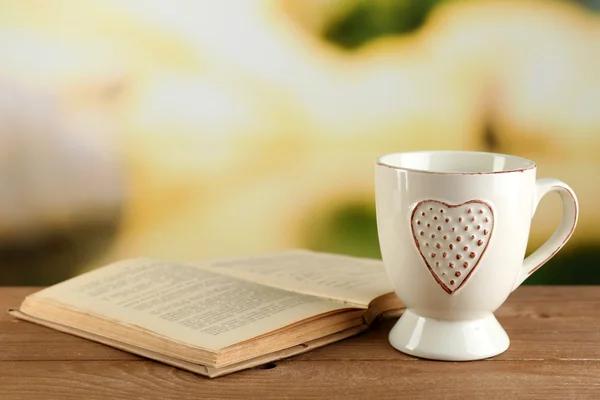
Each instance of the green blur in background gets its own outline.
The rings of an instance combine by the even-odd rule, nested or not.
[[[143,256],[180,261],[258,253],[296,247],[380,259],[372,183],[374,158],[388,152],[430,149],[479,150],[520,155],[538,162],[538,177],[557,177],[572,186],[580,198],[581,220],[572,241],[524,284],[600,284],[600,210],[596,210],[600,165],[600,1],[334,0],[203,0],[195,2],[60,0],[52,3],[0,1],[0,199],[0,285],[49,285],[118,259]],[[559,219],[560,202],[546,198],[534,219],[529,253],[550,236]]]
[[[382,36],[407,34],[417,29],[422,25],[433,8],[446,0],[407,1],[403,0],[379,0],[369,1],[363,0],[356,3],[346,15],[328,26],[324,33],[324,37],[333,43],[351,51],[373,39]],[[376,258],[381,258],[377,234],[374,203],[358,203],[345,205],[332,213],[320,223],[319,234],[315,236],[312,231],[306,234],[307,245],[314,250]],[[600,250],[596,244],[569,247],[550,260],[545,266],[529,278],[524,284],[563,284],[567,285],[590,284],[600,284]],[[594,12],[600,12],[600,1],[592,0],[582,0],[577,2]],[[498,152],[494,141],[490,139],[486,151]],[[489,129],[481,134],[491,138],[494,134],[488,126]],[[528,255],[534,250],[529,249]]]

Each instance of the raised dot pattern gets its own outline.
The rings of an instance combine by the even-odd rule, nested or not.
[[[475,201],[456,206],[446,204],[438,201],[431,200],[419,203],[413,213],[412,222],[413,237],[420,253],[432,274],[445,291],[451,294],[464,284],[478,264],[489,242],[493,228],[494,217],[491,209],[486,203]],[[461,262],[456,265],[457,259]],[[460,273],[456,272],[459,266]]]

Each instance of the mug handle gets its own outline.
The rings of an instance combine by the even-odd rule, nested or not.
[[[525,259],[517,279],[513,287],[513,291],[517,288],[534,272],[542,266],[548,261],[562,248],[572,235],[576,226],[578,219],[579,208],[577,198],[573,190],[566,184],[559,180],[551,178],[545,178],[536,180],[535,196],[533,204],[533,211],[532,215],[534,215],[541,199],[547,194],[551,192],[558,192],[561,197],[563,205],[563,213],[561,222],[550,238],[534,252]]]

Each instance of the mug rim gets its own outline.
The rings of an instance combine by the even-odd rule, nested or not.
[[[376,163],[377,166],[398,170],[432,174],[455,175],[487,175],[520,172],[536,169],[537,166],[535,162],[526,158],[509,154],[479,151],[459,150],[426,150],[422,151],[414,151],[389,153],[378,157]],[[434,155],[449,154],[462,155],[483,155],[493,157],[502,157],[506,159],[512,159],[527,165],[521,168],[504,169],[496,171],[448,171],[429,169],[425,169],[406,167],[392,164],[383,160],[392,156],[405,155],[417,155],[425,155],[429,156]]]

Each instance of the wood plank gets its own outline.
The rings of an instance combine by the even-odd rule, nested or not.
[[[568,286],[564,287],[558,286],[530,286],[520,288],[512,294],[503,305],[495,314],[500,321],[512,322],[509,318],[526,319],[531,320],[531,327],[535,329],[550,324],[555,324],[559,320],[568,321],[579,320],[578,327],[582,324],[595,323],[600,319],[600,309],[598,305],[600,301],[600,286]],[[535,327],[536,323],[541,325]]]
[[[532,359],[555,360],[561,359],[582,360],[598,360],[600,356],[600,287],[523,287],[515,292],[497,313],[499,319],[511,338],[511,348],[493,360],[527,360]],[[5,313],[0,313],[0,360],[135,360],[139,357],[115,349],[33,324],[17,320]],[[346,340],[300,356],[301,360],[400,360],[409,361],[415,359],[393,350],[387,341],[387,335],[395,321],[385,321],[359,337]],[[0,288],[0,307],[18,304],[24,296],[39,288]]]
[[[401,363],[386,361],[331,361],[311,362],[293,361],[283,362],[273,369],[255,369],[211,380],[177,369],[146,361],[104,361],[75,362],[56,361],[52,362],[20,362],[0,363],[0,384],[3,400],[24,400],[44,398],[59,399],[114,400],[138,398],[151,399],[177,398],[182,400],[204,398],[216,399],[245,398],[275,399],[290,398],[305,399],[320,398],[349,400],[370,398],[385,399],[409,398],[414,400],[440,398],[452,400],[470,398],[504,399],[516,396],[521,399],[597,399],[600,392],[600,361],[573,361],[551,362],[520,361],[464,363],[420,362]]]
[[[11,360],[19,361],[32,360],[134,360],[140,357],[96,343],[22,321],[16,321],[7,328],[0,325],[0,342],[3,348],[0,354],[0,360],[6,361]],[[511,339],[511,348],[502,354],[492,360],[529,360],[533,359],[548,360],[570,359],[575,360],[600,360],[600,329],[590,330],[565,330],[549,329],[545,330],[511,329],[507,331]],[[299,356],[303,360],[413,360],[414,358],[398,352],[387,343],[387,335],[396,320],[389,320],[377,325],[363,335],[324,347]]]
[[[599,320],[594,330],[579,330],[541,329],[537,330],[527,329],[506,329],[511,341],[510,348],[504,353],[489,360],[491,361],[544,360],[595,360],[600,361],[600,330],[596,327],[600,326]],[[410,361],[417,359],[396,351],[388,342],[387,336],[396,320],[384,321],[384,322],[358,337],[349,339],[300,355],[297,359],[310,360],[393,360]]]
[[[0,396],[2,400],[43,398],[86,399],[176,398],[180,399],[203,398],[310,398],[321,397],[333,399],[394,398],[429,399],[440,397],[447,399],[480,398],[492,399],[509,398],[518,392],[518,398],[573,399],[597,399],[600,387],[600,287],[523,287],[516,291],[496,314],[511,338],[511,347],[506,353],[490,360],[468,363],[452,363],[421,360],[398,353],[387,343],[387,334],[395,321],[384,321],[365,334],[276,364],[272,369],[255,369],[212,380],[75,337],[22,321],[17,321],[5,313],[0,313]],[[0,288],[0,307],[17,306],[25,296],[39,288]]]
[[[564,301],[573,300],[580,300],[584,301],[600,299],[600,286],[594,285],[582,285],[580,286],[521,286],[510,295],[509,299],[514,302],[526,302],[531,301],[552,303],[556,302],[560,303]]]
[[[139,357],[107,346],[31,323],[15,319],[10,322],[0,322],[0,361],[53,360],[131,360],[140,359]]]
[[[30,294],[41,289],[42,288],[36,287],[5,287],[0,286],[0,323],[13,320],[13,318],[6,312],[9,308],[18,307],[25,297]]]

